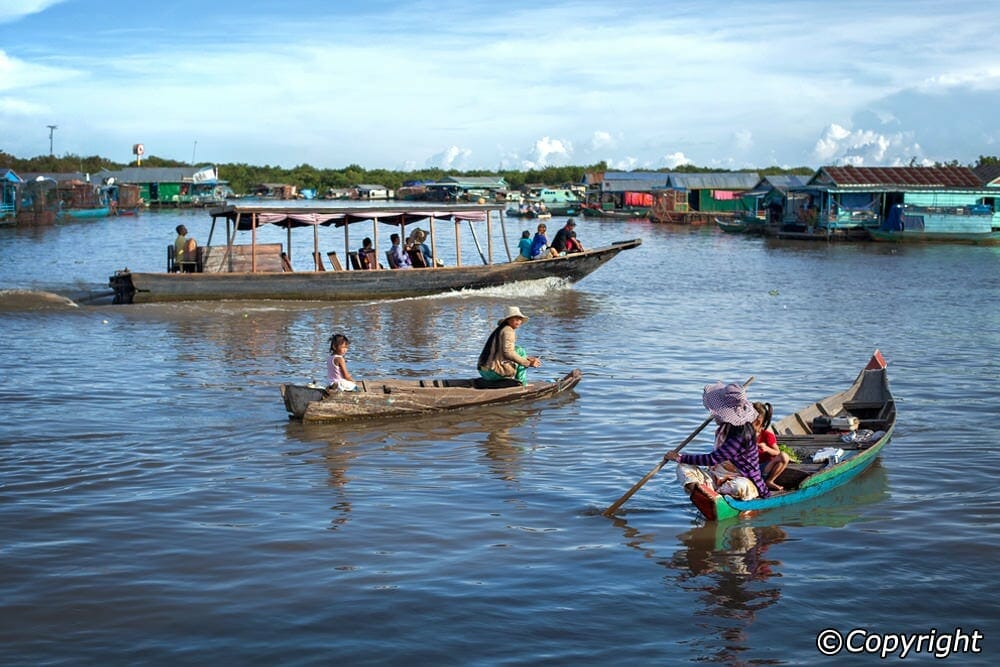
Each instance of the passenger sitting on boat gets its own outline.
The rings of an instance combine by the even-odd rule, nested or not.
[[[711,413],[718,425],[715,436],[716,448],[712,453],[697,455],[682,454],[672,450],[666,454],[665,459],[679,462],[677,475],[687,489],[690,484],[711,480],[696,466],[713,466],[727,460],[731,462],[742,476],[750,480],[756,488],[757,496],[765,498],[770,496],[770,490],[761,476],[759,456],[753,423],[758,417],[758,412],[747,399],[744,388],[738,384],[725,384],[718,382],[713,385],[707,385],[703,391],[703,404]]]
[[[531,252],[532,240],[530,230],[523,230],[521,237],[518,244],[519,252],[518,256],[515,259],[515,261],[527,261],[531,259]]]
[[[569,218],[564,226],[558,230],[552,242],[552,247],[557,253],[565,254],[582,251],[582,247],[576,239],[575,227],[576,225],[574,218]]]
[[[410,235],[407,240],[408,253],[411,259],[412,265],[419,268],[433,266],[433,260],[429,246],[425,242],[427,233],[417,227]]]
[[[194,238],[187,238],[188,230],[183,224],[176,226],[177,236],[174,243],[175,255],[175,271],[194,272],[197,267],[196,263],[197,257],[197,244]]]
[[[775,482],[789,464],[790,458],[786,452],[781,451],[778,445],[776,436],[769,428],[773,414],[771,403],[754,402],[753,405],[758,414],[757,418],[753,423],[755,429],[760,463],[761,473],[769,489],[779,491],[785,490]]]
[[[358,391],[357,385],[347,368],[345,358],[350,342],[344,334],[334,334],[329,338],[330,352],[327,361],[328,389],[343,391]]]
[[[516,329],[529,319],[517,307],[507,307],[504,317],[499,320],[496,328],[489,336],[478,358],[477,367],[482,378],[489,381],[513,379],[526,386],[526,368],[531,367],[538,368],[541,364],[540,358],[533,356],[527,356],[523,347],[516,345]]]
[[[557,256],[557,253],[553,249],[549,247],[549,243],[545,233],[547,229],[546,225],[544,223],[537,225],[537,231],[533,238],[530,251],[531,259],[542,259]]]
[[[390,249],[390,253],[394,266],[391,268],[400,269],[412,269],[412,264],[411,259],[407,251],[400,243],[400,237],[398,233],[393,233],[390,238],[392,245]]]
[[[375,255],[375,252],[371,238],[367,237],[363,239],[362,247],[358,251],[358,262],[362,270],[369,270],[377,268],[377,263]]]

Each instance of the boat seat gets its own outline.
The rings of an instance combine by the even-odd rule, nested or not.
[[[353,270],[361,270],[362,268],[360,264],[358,253],[356,251],[352,251],[348,253],[350,265]]]
[[[313,253],[314,262],[316,271],[325,271],[325,267],[323,262],[321,253],[317,251]]]
[[[282,252],[281,254],[282,268],[284,272],[294,272],[289,258],[286,253]]]
[[[330,262],[331,270],[340,271],[344,270],[342,265],[335,251],[331,251],[327,253]]]
[[[391,251],[385,251],[385,255],[387,259],[388,265],[391,269],[398,269],[398,266],[393,259]]]

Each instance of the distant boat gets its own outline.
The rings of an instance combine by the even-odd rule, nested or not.
[[[810,403],[796,412],[774,423],[771,427],[779,443],[793,450],[802,461],[791,463],[776,481],[785,491],[773,491],[769,497],[743,500],[720,494],[707,484],[693,485],[690,495],[691,501],[708,520],[720,520],[790,505],[814,498],[851,481],[871,465],[892,436],[896,417],[895,402],[888,383],[885,360],[877,349],[870,360],[848,389]],[[832,454],[822,462],[813,462],[813,457],[824,450],[840,450],[840,455]]]
[[[522,281],[559,278],[574,282],[584,278],[621,252],[641,245],[640,239],[622,241],[606,246],[552,258],[492,263],[480,247],[473,223],[491,225],[489,213],[498,211],[498,206],[458,206],[429,209],[395,208],[366,210],[355,207],[265,207],[250,204],[212,210],[213,233],[217,219],[225,221],[226,244],[211,246],[211,232],[208,245],[197,249],[197,256],[186,266],[191,272],[172,270],[173,244],[167,246],[168,267],[164,272],[117,271],[108,279],[117,303],[239,299],[320,300],[360,300],[406,298],[469,289],[492,287]],[[366,222],[372,224],[374,245],[378,248],[378,222],[392,226],[403,238],[405,225],[429,220],[431,248],[434,248],[434,221],[468,222],[483,264],[462,264],[460,251],[456,257],[456,265],[404,270],[343,270],[335,252],[327,253],[335,270],[326,271],[318,246],[319,226],[347,227]],[[315,270],[294,271],[288,261],[292,227],[312,227]],[[236,230],[254,230],[263,225],[277,225],[288,230],[288,245],[283,249],[280,243],[258,244],[254,233],[249,245],[233,244]],[[345,228],[345,258],[353,256]]]
[[[73,208],[60,210],[59,215],[66,217],[77,218],[90,218],[107,217],[112,215],[110,206],[100,206],[92,208]]]
[[[738,234],[763,234],[766,221],[756,218],[720,218],[716,217],[715,221],[718,227],[724,232]]]
[[[444,379],[365,379],[358,381],[358,391],[330,391],[314,385],[283,384],[280,388],[282,397],[290,418],[309,423],[327,423],[400,417],[452,411],[492,405],[540,399],[564,392],[576,386],[581,378],[581,372],[577,368],[558,380],[533,382],[523,385],[515,381],[489,384],[478,378]]]
[[[925,207],[905,206],[897,204],[890,209],[890,214],[879,228],[868,230],[871,237],[877,241],[914,242],[951,242],[981,244],[1000,244],[1000,214],[995,213],[991,206],[982,204],[954,207]]]

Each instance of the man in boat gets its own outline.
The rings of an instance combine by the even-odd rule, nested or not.
[[[552,242],[551,247],[560,254],[568,254],[582,251],[583,247],[577,240],[575,229],[576,224],[574,218],[569,218],[564,226],[558,230]]]
[[[401,244],[399,233],[393,233],[390,238],[392,245],[390,249],[390,255],[394,269],[412,269],[412,261],[407,251]]]
[[[541,364],[540,358],[533,356],[527,356],[524,348],[516,344],[516,329],[528,320],[518,307],[512,306],[506,309],[504,317],[499,320],[496,328],[489,336],[478,359],[477,366],[481,377],[488,381],[515,380],[523,385],[527,385],[526,372],[527,367],[538,368]]]
[[[187,238],[188,230],[183,224],[176,226],[177,236],[174,243],[175,255],[175,270],[180,271],[191,272],[196,271],[197,245],[194,238]]]

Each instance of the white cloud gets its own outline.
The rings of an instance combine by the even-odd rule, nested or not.
[[[590,145],[590,149],[594,151],[599,151],[605,149],[614,147],[615,141],[610,133],[605,131],[595,131],[591,138]]]
[[[460,170],[465,169],[468,162],[472,155],[472,151],[467,148],[462,148],[452,145],[443,151],[434,155],[427,159],[426,164],[429,167],[435,167],[443,169],[456,169]]]
[[[0,97],[0,115],[15,115],[28,116],[46,113],[47,107],[23,100],[11,97]]]
[[[692,164],[691,160],[683,154],[684,153],[679,151],[662,157],[662,165],[668,168],[673,169],[683,164]]]
[[[65,0],[4,0],[0,5],[0,23],[11,22],[16,21],[26,16],[44,11],[49,7],[63,2]]]
[[[558,164],[566,164],[573,154],[572,144],[568,140],[555,139],[545,136],[536,141],[528,157],[523,163],[525,168],[532,169],[537,169]]]
[[[909,164],[915,160],[915,164],[933,164],[932,160],[925,158],[921,146],[913,140],[912,132],[883,133],[865,129],[849,130],[837,124],[831,124],[816,143],[813,153],[814,158],[821,164],[839,164],[856,166],[873,165],[899,166]]]

